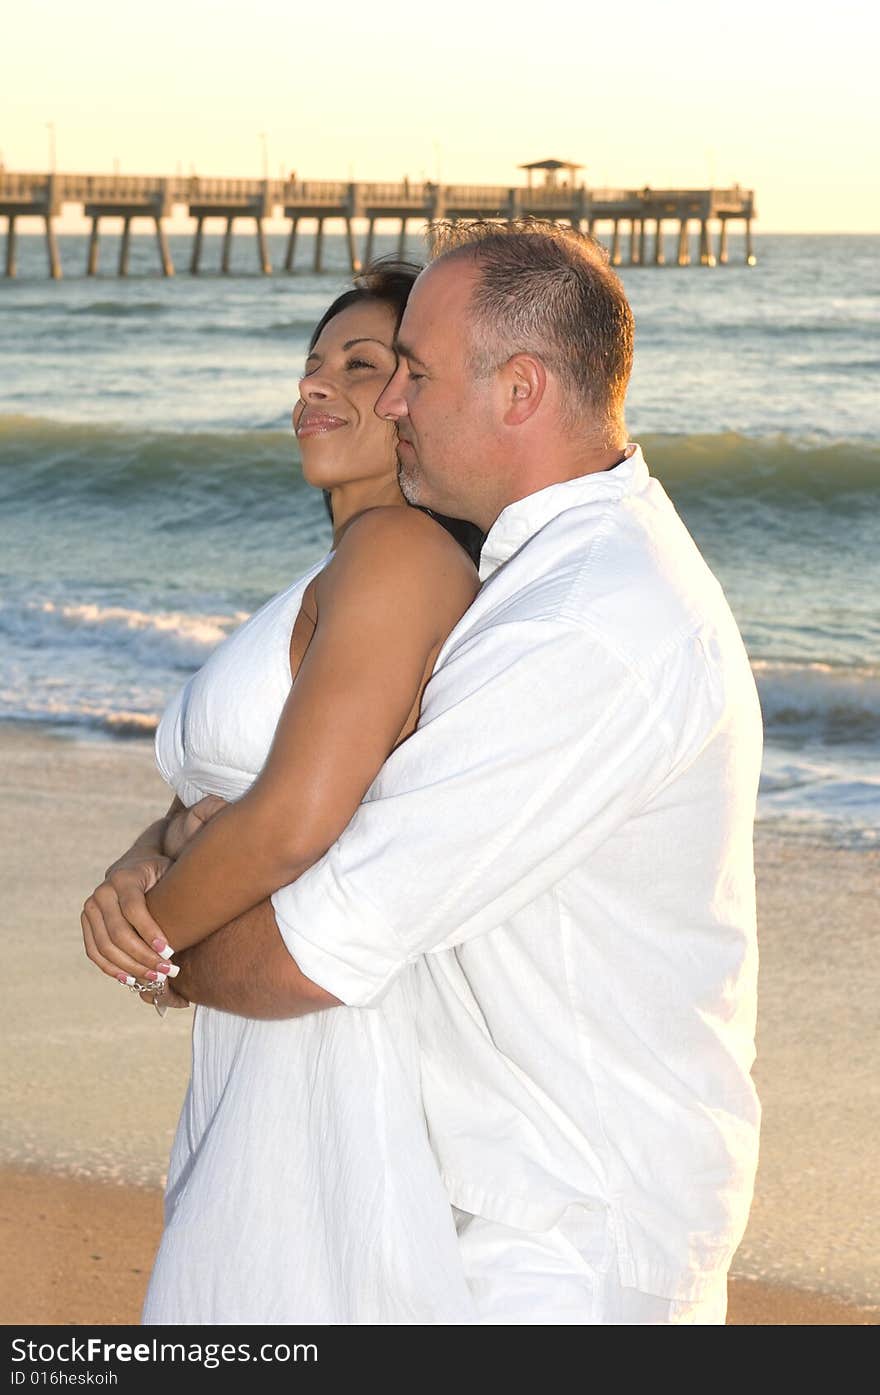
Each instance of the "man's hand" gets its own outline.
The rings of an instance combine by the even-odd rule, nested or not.
[[[165,947],[164,934],[147,909],[145,897],[171,864],[171,858],[156,854],[149,858],[125,865],[115,864],[115,868],[86,901],[81,916],[81,924],[87,957],[106,974],[119,979],[121,975],[143,980],[168,973],[171,966],[163,957],[159,946]]]
[[[202,830],[206,823],[224,808],[227,802],[218,796],[209,795],[203,798],[190,808],[182,810],[169,819],[164,835],[162,849],[164,854],[173,860],[177,859],[186,844]]]

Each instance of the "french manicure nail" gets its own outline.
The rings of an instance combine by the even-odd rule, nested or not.
[[[152,942],[152,946],[158,953],[164,957],[172,956],[175,952],[165,941],[157,938]]]
[[[152,970],[148,970],[145,974],[146,979],[153,982],[157,981],[159,977],[158,973]]]
[[[180,970],[180,965],[170,965],[167,970],[168,976],[174,978],[179,974]]]
[[[157,969],[161,972],[167,974],[171,968],[171,964],[160,960],[160,961],[157,965]]]
[[[130,987],[135,986],[136,980],[132,975],[126,975],[124,978],[125,985]]]
[[[116,978],[121,984],[126,985],[128,982],[127,976],[123,973],[120,972],[115,975]]]

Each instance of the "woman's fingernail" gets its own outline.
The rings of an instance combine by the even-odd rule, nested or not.
[[[157,965],[157,969],[162,972],[166,974],[171,970],[171,964],[160,960]]]
[[[164,957],[172,956],[175,952],[165,941],[157,938],[152,942],[152,946],[158,953]]]
[[[180,970],[180,965],[169,965],[167,969],[168,976],[175,977],[179,974]]]
[[[130,975],[126,975],[124,978],[124,983],[130,987],[135,985],[136,981],[134,977]]]
[[[153,982],[158,981],[159,975],[156,971],[150,970],[151,971],[146,971],[145,976],[146,979]]]
[[[124,985],[128,983],[128,979],[126,975],[120,972],[115,975],[117,981]]]

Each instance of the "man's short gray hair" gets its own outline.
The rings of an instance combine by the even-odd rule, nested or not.
[[[471,366],[479,377],[488,376],[517,353],[528,353],[541,360],[560,385],[572,425],[589,416],[608,443],[617,443],[624,430],[624,401],[633,358],[634,318],[621,282],[609,265],[608,255],[598,242],[572,228],[536,218],[503,223],[486,221],[468,223],[438,222],[431,225],[432,257],[467,257],[475,263],[479,277],[471,302]]]

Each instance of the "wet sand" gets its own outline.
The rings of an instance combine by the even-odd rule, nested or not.
[[[6,1169],[0,1183],[0,1249],[4,1257],[0,1291],[0,1312],[4,1324],[48,1323],[82,1326],[97,1324],[132,1324],[138,1322],[142,1301],[161,1227],[161,1193],[155,1189],[118,1186]],[[880,1319],[880,1312],[843,1303],[833,1297],[735,1278],[730,1283],[729,1325],[875,1325]]]
[[[78,926],[79,908],[106,865],[169,802],[146,742],[70,742],[34,729],[0,725],[0,756],[6,776],[0,796],[0,867],[6,892],[0,911],[8,1006],[4,1027],[8,1066],[0,1086],[0,1217],[3,1279],[0,1318],[4,1323],[119,1323],[136,1321],[161,1225],[160,1187],[189,1066],[189,1013],[169,1013],[163,1021],[85,963]],[[877,993],[876,908],[880,853],[842,851],[780,838],[764,828],[758,838],[762,973],[757,1079],[765,1107],[762,1158],[751,1223],[733,1269],[730,1318],[734,1324],[842,1325],[876,1322],[880,1314],[880,1181],[873,1163],[880,1084],[875,1070]]]

